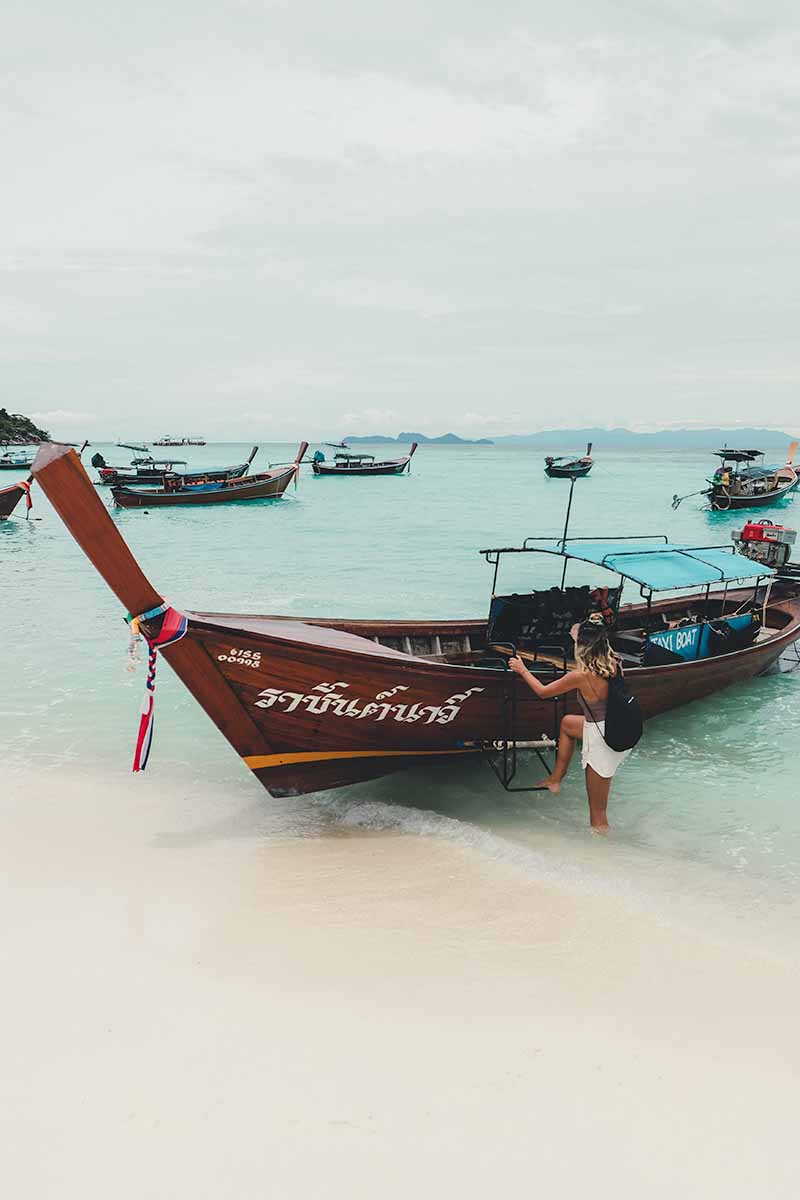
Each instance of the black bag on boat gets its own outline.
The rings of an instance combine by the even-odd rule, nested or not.
[[[625,683],[621,666],[615,676],[609,679],[604,732],[603,737],[610,749],[620,752],[631,749],[640,741],[643,733],[643,720],[640,706],[636,697],[629,692]]]

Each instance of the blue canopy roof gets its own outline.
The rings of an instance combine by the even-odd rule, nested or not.
[[[567,541],[564,549],[561,540],[540,541],[525,548],[535,551],[555,554],[596,564],[655,591],[660,591],[771,576],[775,573],[772,569],[735,552],[725,546],[705,547],[666,543],[651,539],[633,540],[616,541]]]

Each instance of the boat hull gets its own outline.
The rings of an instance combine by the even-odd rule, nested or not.
[[[312,792],[375,778],[418,763],[475,757],[494,741],[527,741],[556,736],[562,715],[579,711],[574,696],[542,702],[512,673],[497,667],[456,665],[425,660],[371,641],[378,636],[412,644],[421,636],[449,643],[485,633],[485,622],[298,622],[291,619],[189,614],[189,635],[201,645],[241,708],[261,731],[267,750],[243,758],[262,783],[275,796]],[[647,719],[767,672],[800,634],[800,600],[787,600],[770,608],[771,619],[783,623],[768,640],[717,658],[657,667],[627,669],[626,678]]]
[[[240,480],[227,480],[218,490],[210,491],[195,490],[190,488],[170,491],[160,489],[140,490],[129,487],[112,487],[113,502],[120,508],[132,508],[177,507],[189,505],[210,505],[281,497],[294,477],[297,469],[293,466],[286,470],[245,477]]]
[[[589,474],[594,463],[571,467],[545,466],[545,473],[551,478],[577,478],[584,477]]]
[[[370,466],[364,465],[356,467],[338,467],[332,464],[313,462],[312,467],[314,474],[318,476],[337,476],[342,477],[365,476],[377,476],[400,475],[404,473],[409,466],[410,458],[401,460],[376,463]]]
[[[19,485],[12,485],[0,489],[0,520],[11,516],[17,506],[25,494],[25,489]]]
[[[710,498],[710,505],[713,511],[731,511],[735,510],[770,507],[785,497],[793,490],[796,484],[791,484],[783,488],[757,496],[734,496],[719,494],[712,492]]]
[[[728,511],[755,508],[763,508],[773,505],[785,497],[795,489],[800,481],[800,475],[792,468],[787,466],[780,469],[777,474],[785,482],[779,487],[761,494],[731,494],[725,486],[713,484],[709,495],[710,508],[715,511]]]
[[[122,468],[118,470],[107,468],[100,469],[100,483],[109,486],[137,486],[150,485],[163,486],[167,475],[178,474],[185,481],[204,479],[210,482],[220,482],[228,479],[241,478],[247,474],[249,464],[245,463],[226,468],[187,472],[144,470],[137,472]]]

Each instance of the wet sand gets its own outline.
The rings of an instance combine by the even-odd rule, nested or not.
[[[303,838],[268,838],[259,822],[270,801],[260,793],[227,823],[224,796],[165,793],[156,777],[96,780],[48,774],[5,779],[0,866],[2,933],[0,1173],[14,1199],[50,1197],[365,1197],[529,1195],[541,1188],[555,1196],[796,1196],[800,980],[793,957],[666,926],[619,898],[583,893],[440,839],[343,828]]]

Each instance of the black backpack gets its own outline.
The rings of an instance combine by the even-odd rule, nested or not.
[[[641,709],[637,698],[629,692],[625,683],[621,666],[619,666],[616,675],[608,680],[608,690],[605,725],[603,737],[609,748],[619,752],[631,749],[640,741],[643,733],[643,721]]]

